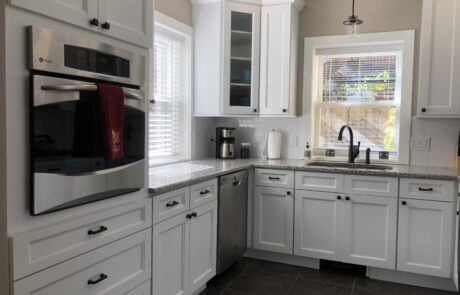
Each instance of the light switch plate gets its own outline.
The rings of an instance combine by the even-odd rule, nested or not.
[[[290,146],[295,147],[299,146],[298,145],[298,136],[296,135],[292,135],[290,138]]]
[[[430,151],[431,138],[430,137],[426,137],[419,136],[415,137],[411,137],[411,142],[410,144],[411,150],[416,151]]]

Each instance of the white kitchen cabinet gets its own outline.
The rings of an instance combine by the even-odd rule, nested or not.
[[[293,209],[294,202],[292,189],[265,187],[256,186],[254,190],[254,227],[253,231],[254,239],[254,248],[257,249],[270,251],[289,254],[293,254]]]
[[[195,66],[194,81],[194,116],[255,116],[291,117],[296,115],[296,60],[298,21],[299,12],[304,6],[304,0],[272,1],[268,4],[249,0],[235,1],[224,1],[192,0],[195,37],[194,62]],[[261,12],[264,16],[261,22]],[[263,94],[260,101],[259,94]],[[264,35],[260,37],[262,31]]]
[[[418,116],[427,118],[460,117],[460,82],[460,40],[460,4],[458,0],[423,0],[423,6],[421,36],[420,73],[418,108]]]
[[[152,245],[153,255],[153,294],[157,295],[188,294],[188,261],[189,239],[189,223],[185,213],[182,214],[157,224],[153,227],[153,241]]]
[[[452,203],[409,199],[400,199],[399,204],[398,251],[397,270],[421,274],[448,278],[452,277],[454,224],[454,207]]]
[[[339,261],[341,258],[340,248],[341,222],[342,201],[338,199],[338,195],[334,193],[296,190],[295,195],[295,210],[294,251],[294,255]]]
[[[207,281],[213,277],[216,273],[216,254],[217,232],[217,201],[212,201],[169,219],[156,224],[153,229],[153,295],[192,294],[205,285]]]
[[[242,115],[258,113],[259,83],[259,60],[260,56],[259,52],[260,40],[260,7],[256,5],[245,4],[233,2],[226,2],[224,12],[224,51],[223,112],[225,114],[237,114]]]
[[[118,0],[42,0],[38,1],[20,0],[8,0],[11,5],[19,7],[81,27],[88,29],[147,48],[152,47],[153,27],[153,0],[132,0],[128,1]]]
[[[296,91],[298,23],[299,12],[296,7],[290,4],[285,4],[262,7],[261,14],[260,79],[260,107],[259,114],[262,116],[296,116]]]
[[[349,263],[391,269],[395,269],[396,256],[397,216],[397,199],[389,197],[381,197],[357,195],[346,195],[343,202],[341,228],[342,240],[341,238],[342,261]]]
[[[217,227],[217,200],[192,210],[195,215],[189,222],[190,240],[188,258],[189,256],[189,291],[191,295],[203,286],[216,274],[216,259]]]

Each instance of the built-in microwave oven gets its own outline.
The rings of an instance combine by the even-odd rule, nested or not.
[[[48,29],[28,26],[30,81],[31,85],[30,118],[30,168],[31,196],[30,209],[31,215],[39,215],[140,190],[144,187],[145,155],[145,122],[146,118],[143,86],[145,74],[145,61],[143,56],[93,40]],[[124,96],[122,117],[124,121],[121,134],[123,142],[123,155],[116,158],[109,158],[95,151],[95,147],[103,145],[103,139],[98,133],[100,115],[94,105],[100,83],[116,85],[122,88]]]

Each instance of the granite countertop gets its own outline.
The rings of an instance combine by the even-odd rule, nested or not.
[[[162,166],[152,167],[149,171],[149,193],[155,195],[204,181],[240,170],[250,168],[266,168],[328,173],[351,174],[359,175],[397,177],[408,178],[420,178],[444,180],[460,180],[460,170],[453,168],[434,167],[407,165],[390,165],[394,168],[390,170],[378,170],[356,169],[329,167],[307,166],[305,160],[293,160],[285,159],[277,160],[255,159],[238,159],[230,160],[207,159],[203,160],[187,161]]]

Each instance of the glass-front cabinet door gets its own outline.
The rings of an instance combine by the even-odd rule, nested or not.
[[[237,3],[227,3],[225,8],[224,39],[224,100],[223,110],[224,114],[258,114],[259,76],[259,58],[260,36],[260,7],[256,6]]]

